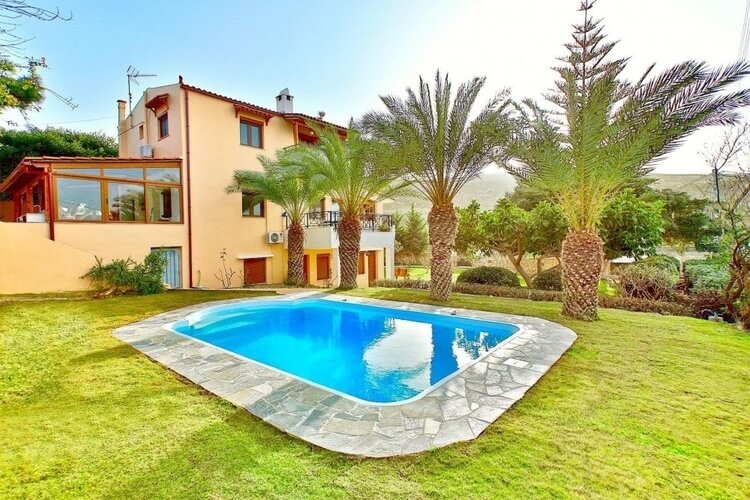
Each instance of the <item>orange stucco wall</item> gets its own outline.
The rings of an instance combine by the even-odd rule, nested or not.
[[[31,293],[82,290],[89,287],[88,282],[80,278],[95,262],[94,255],[72,246],[50,240],[48,236],[48,224],[28,224],[0,223],[0,287],[0,294]]]

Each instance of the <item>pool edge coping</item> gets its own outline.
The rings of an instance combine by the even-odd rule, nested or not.
[[[316,291],[269,297],[231,299],[197,304],[166,312],[113,330],[113,335],[191,382],[245,410],[286,433],[313,444],[337,452],[364,457],[386,457],[410,454],[476,438],[526,393],[570,347],[577,337],[573,331],[556,323],[539,318],[449,307],[320,293]],[[460,316],[485,321],[499,321],[524,327],[486,355],[414,401],[383,404],[363,404],[204,342],[163,328],[167,324],[202,309],[233,303],[258,300],[275,301],[297,300],[306,297],[391,308],[401,310]]]

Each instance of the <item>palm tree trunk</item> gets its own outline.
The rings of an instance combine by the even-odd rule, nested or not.
[[[295,284],[300,285],[304,284],[304,269],[303,265],[304,251],[304,228],[298,223],[292,223],[289,228],[287,237],[288,245],[288,271],[287,276],[289,281]]]
[[[570,230],[563,241],[562,248],[563,302],[563,313],[578,319],[591,321],[597,319],[598,287],[603,261],[603,242],[596,232],[592,230]]]
[[[340,288],[345,289],[352,289],[357,287],[358,262],[360,247],[361,225],[360,220],[356,217],[347,216],[342,217],[338,225],[339,245],[340,270],[341,274]]]
[[[433,300],[449,300],[452,283],[451,261],[452,249],[455,240],[458,224],[458,220],[453,203],[433,206],[428,216],[429,238],[432,253],[431,268],[430,295]]]

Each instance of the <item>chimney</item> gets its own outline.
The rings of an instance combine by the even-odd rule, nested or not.
[[[293,101],[294,97],[290,93],[289,89],[285,87],[279,94],[276,98],[276,102],[277,112],[286,114],[287,113],[293,113]]]
[[[122,100],[118,100],[117,102],[118,108],[118,125],[125,120],[126,114],[126,101]]]

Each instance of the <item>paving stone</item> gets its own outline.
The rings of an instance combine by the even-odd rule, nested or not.
[[[354,421],[337,418],[332,418],[324,425],[323,430],[347,435],[360,436],[370,434],[373,430],[375,422],[371,421]]]
[[[424,422],[424,434],[435,435],[440,430],[441,422],[433,419],[427,418]]]
[[[433,399],[423,399],[409,403],[403,406],[401,410],[404,415],[408,417],[419,418],[425,418],[429,417],[434,418],[438,418],[442,416],[442,414],[439,403]]]
[[[472,439],[474,435],[469,425],[468,420],[464,419],[448,421],[442,423],[438,432],[432,442],[434,446],[442,446],[459,441]]]
[[[440,407],[442,411],[443,419],[450,420],[465,416],[471,413],[471,409],[468,400],[464,398],[455,398],[447,401],[441,402]]]

